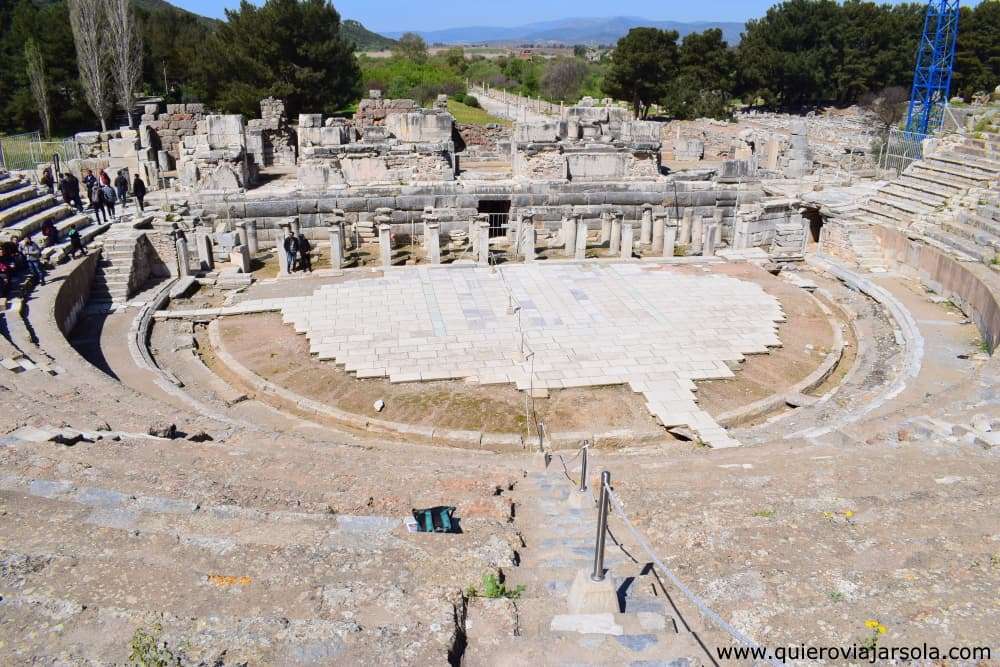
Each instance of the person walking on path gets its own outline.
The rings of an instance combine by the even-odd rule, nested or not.
[[[132,193],[137,201],[140,212],[144,212],[144,200],[147,193],[147,189],[145,184],[138,173],[134,177],[132,185]]]
[[[42,265],[41,258],[42,252],[40,247],[29,237],[25,237],[21,243],[20,249],[25,259],[27,267],[29,271],[39,285],[45,285],[45,273]]]
[[[298,239],[293,234],[290,230],[283,242],[283,247],[286,257],[287,270],[289,274],[295,272],[296,268],[296,259],[299,249]]]
[[[102,200],[109,217],[117,220],[116,207],[116,203],[118,198],[115,189],[110,185],[106,184],[101,187]]]
[[[96,180],[90,191],[89,195],[91,206],[95,215],[95,219],[98,223],[102,222],[102,214],[104,219],[104,223],[108,221],[107,213],[104,204],[104,198],[102,188],[96,181]]]
[[[311,245],[303,233],[299,233],[297,240],[298,242],[299,264],[300,271],[312,273],[311,258],[310,252],[311,250]]]
[[[127,204],[127,197],[129,189],[129,182],[125,170],[120,170],[117,175],[114,184],[117,194],[118,199],[124,209]]]
[[[82,256],[86,256],[87,252],[84,246],[82,238],[74,223],[70,227],[67,233],[70,245],[70,257],[75,259],[78,252]]]

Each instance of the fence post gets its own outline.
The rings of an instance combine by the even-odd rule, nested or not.
[[[605,578],[604,560],[608,513],[609,507],[608,489],[610,485],[610,472],[603,471],[601,477],[601,490],[598,511],[597,533],[596,538],[594,560],[594,567],[590,578],[595,582],[602,582]]]
[[[0,168],[6,169],[6,162],[3,145],[3,141],[0,141]]]

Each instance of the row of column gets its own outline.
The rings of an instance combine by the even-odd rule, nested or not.
[[[244,220],[235,224],[239,240],[239,244],[234,247],[230,254],[230,261],[241,269],[242,273],[251,273],[251,260],[257,253],[259,249],[256,220]],[[195,244],[197,252],[200,271],[212,271],[215,267],[214,245],[211,234],[207,232],[200,232],[195,235]],[[175,250],[177,257],[178,274],[181,278],[190,276],[192,272],[188,240],[185,235],[181,234],[175,240]]]

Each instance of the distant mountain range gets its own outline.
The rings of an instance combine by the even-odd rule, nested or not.
[[[342,25],[342,33],[345,37],[353,42],[359,51],[378,51],[391,49],[396,45],[396,41],[371,31],[364,27],[360,22],[353,20],[343,20]]]
[[[429,31],[415,31],[431,44],[461,44],[522,45],[526,44],[569,45],[581,44],[585,45],[614,44],[634,27],[652,27],[678,31],[682,37],[693,32],[699,32],[713,28],[721,29],[726,40],[733,45],[739,43],[745,24],[733,22],[694,22],[656,21],[635,17],[613,17],[609,18],[574,18],[528,24],[514,27],[498,27],[476,26]],[[389,37],[397,38],[408,31],[386,32]]]

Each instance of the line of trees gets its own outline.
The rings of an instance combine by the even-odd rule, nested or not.
[[[604,86],[609,95],[632,102],[638,115],[645,115],[653,104],[662,106],[670,116],[687,119],[702,116],[727,117],[732,101],[793,109],[820,104],[848,105],[860,101],[864,96],[895,87],[909,88],[926,4],[879,5],[862,0],[788,0],[772,7],[762,18],[749,21],[739,46],[727,45],[718,29],[690,35],[679,42],[677,32],[637,27],[618,43]],[[974,8],[962,7],[953,94],[968,98],[978,91],[991,91],[1000,81],[1000,1],[986,0]]]

